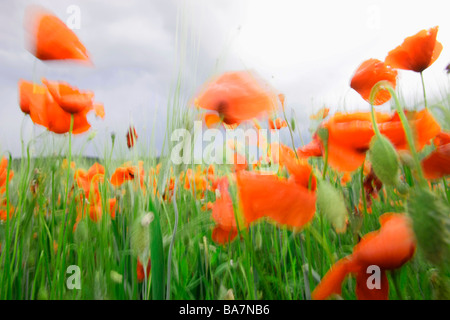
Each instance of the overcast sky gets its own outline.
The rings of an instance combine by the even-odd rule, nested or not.
[[[182,94],[186,101],[193,95],[201,84],[215,74],[231,70],[254,69],[277,89],[286,95],[287,107],[295,110],[299,123],[306,129],[309,116],[323,106],[336,110],[368,110],[367,104],[349,86],[350,79],[358,66],[366,59],[373,58],[383,60],[388,52],[401,44],[406,37],[439,24],[438,40],[445,46],[440,57],[424,74],[429,97],[439,97],[441,90],[449,90],[449,79],[444,70],[450,59],[450,2],[446,0],[396,1],[331,1],[198,0],[183,1],[171,0],[70,0],[12,1],[0,0],[0,153],[12,152],[13,156],[20,156],[20,132],[24,117],[18,105],[17,83],[19,79],[32,80],[34,67],[35,77],[66,81],[79,88],[93,90],[96,100],[105,103],[106,118],[102,121],[90,116],[91,124],[98,134],[93,143],[88,145],[84,153],[97,155],[102,152],[102,144],[114,130],[121,148],[126,148],[124,136],[131,121],[135,124],[141,141],[146,142],[154,128],[157,148],[160,148],[167,115],[166,106],[181,60],[185,83]],[[30,4],[38,4],[50,10],[65,22],[72,16],[67,11],[72,4],[80,8],[80,29],[74,30],[89,52],[95,67],[87,67],[71,62],[43,63],[27,51],[23,26],[25,9]],[[410,103],[421,101],[420,77],[412,72],[399,71],[399,86]],[[25,120],[23,132],[26,141],[41,131],[34,129],[29,117]],[[88,134],[75,138],[75,145],[82,146]],[[304,129],[304,140],[310,138]]]

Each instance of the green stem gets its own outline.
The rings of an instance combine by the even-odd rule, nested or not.
[[[396,110],[400,118],[406,137],[410,150],[412,154],[416,169],[419,175],[420,183],[426,186],[426,181],[424,177],[415,145],[411,128],[405,114],[402,109],[399,101],[397,96],[395,92],[391,86],[384,86],[390,93],[394,100]]]
[[[420,72],[421,79],[423,91],[424,99],[425,109],[429,108],[428,107],[427,104],[427,100],[425,87],[423,75],[423,72]]]

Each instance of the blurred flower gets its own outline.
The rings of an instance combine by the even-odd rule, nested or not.
[[[327,130],[328,134],[328,138],[325,143],[317,133],[314,138],[318,140],[322,149],[322,155],[325,156],[325,148],[328,147],[328,162],[330,166],[339,171],[346,172],[354,171],[362,165],[366,157],[374,131],[372,127],[370,112],[356,112],[352,113],[337,113],[328,120],[322,123],[319,129],[323,128]],[[428,110],[426,109],[419,111],[404,111],[414,131],[415,142],[418,152],[435,137],[440,131],[440,126]],[[397,150],[409,150],[404,130],[399,117],[397,113],[392,114],[376,112],[376,118],[381,134],[387,137]]]
[[[312,219],[314,215],[316,207],[316,181],[313,175],[311,166],[303,159],[298,160],[290,153],[285,151],[287,148],[280,148],[280,161],[287,169],[291,175],[289,179],[281,178],[276,175],[257,172],[240,171],[236,172],[239,199],[245,221],[248,224],[265,217],[280,224],[298,228],[302,227]]]
[[[354,247],[353,254],[338,261],[328,272],[312,293],[313,300],[322,300],[327,298],[333,294],[341,294],[341,286],[346,276],[350,273],[356,274],[356,295],[359,300],[388,300],[389,284],[386,274],[386,270],[391,270],[399,268],[412,258],[416,248],[416,242],[410,219],[405,214],[391,213],[386,213],[379,217],[381,228],[377,231],[370,232],[364,236],[358,244]],[[368,278],[373,274],[367,271],[369,266],[377,266],[380,270],[380,288],[368,288]]]
[[[83,209],[87,210],[92,221],[96,222],[102,217],[102,199],[99,188],[100,184],[104,179],[105,170],[103,166],[96,162],[91,166],[87,172],[83,169],[76,170],[74,176],[77,186],[83,190],[83,195],[80,202],[77,206],[78,211],[77,220],[78,223],[83,218],[84,214]],[[111,216],[114,220],[115,214],[115,209],[116,199],[108,199],[108,208]],[[77,229],[75,225],[73,229]],[[83,204],[85,201],[86,205]]]
[[[350,86],[361,95],[363,99],[370,103],[370,95],[373,87],[380,81],[388,81],[395,90],[396,84],[397,71],[379,60],[375,59],[369,59],[362,63],[358,68],[352,78]],[[380,90],[375,95],[373,103],[375,105],[380,105],[390,100],[391,96],[387,90]]]
[[[216,224],[215,228],[213,229],[212,236],[212,240],[217,243],[222,245],[226,243],[230,242],[237,236],[238,232],[235,215],[233,207],[233,203],[230,195],[228,189],[229,183],[227,177],[224,177],[219,179],[218,185],[216,193],[216,200],[212,207],[212,216]]]
[[[27,81],[19,80],[19,102],[21,109],[24,113],[29,114],[34,123],[44,126],[50,131],[60,134],[66,133],[70,131],[71,114],[74,118],[73,129],[72,133],[77,134],[85,132],[90,129],[91,125],[87,122],[87,114],[94,109],[93,93],[88,91],[82,92],[66,83],[43,80],[44,86],[33,84]]]
[[[280,118],[276,118],[275,120],[269,119],[269,128],[272,130],[279,130],[283,128],[287,127],[287,125],[286,121]]]
[[[64,59],[89,61],[87,50],[72,30],[67,27],[60,19],[51,13],[41,8],[34,7],[30,7],[25,18],[26,23],[26,27],[30,37],[31,47],[31,53],[41,60],[66,60]]]
[[[423,159],[421,163],[424,173],[425,177],[432,180],[441,178],[445,176],[450,175],[450,133],[440,132],[435,138],[434,142],[436,149],[424,159]]]
[[[321,108],[317,113],[310,116],[310,119],[315,120],[321,120],[327,117],[329,113],[329,108],[323,107],[325,108]]]
[[[138,178],[139,182],[141,188],[144,189],[144,178],[145,172],[143,166],[143,161],[138,161],[138,167],[131,165],[131,162],[124,163],[121,167],[116,168],[114,172],[111,177],[111,184],[117,187],[121,185],[127,181],[132,181]]]
[[[14,171],[12,170],[11,169],[8,176],[8,161],[4,156],[0,162],[0,221],[6,221],[7,217],[8,217],[7,210],[7,199],[3,197],[6,192],[6,185],[7,181],[11,181],[11,180],[14,176]],[[14,209],[10,204],[10,212],[9,216],[11,217],[14,211]]]
[[[202,91],[195,100],[195,106],[216,112],[205,115],[205,121],[208,127],[212,127],[216,124],[222,122],[227,125],[238,125],[243,121],[249,120],[267,113],[273,110],[277,103],[277,96],[274,90],[261,80],[256,73],[248,71],[237,71],[233,72],[227,72],[205,85]]]
[[[138,282],[143,282],[145,278],[146,275],[148,280],[151,269],[151,261],[149,258],[147,265],[146,270],[144,270],[144,267],[141,262],[139,258],[137,258],[137,278]]]
[[[138,136],[134,127],[132,126],[130,126],[129,131],[128,129],[126,137],[127,139],[127,144],[128,148],[132,148],[134,145],[138,137]]]
[[[435,40],[436,38],[438,30],[438,26],[426,30],[422,30],[413,36],[407,37],[401,45],[389,52],[385,60],[385,62],[394,68],[409,70],[417,72],[421,72],[428,68],[439,56],[443,48],[442,44]]]

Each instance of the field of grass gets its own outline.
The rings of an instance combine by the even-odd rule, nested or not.
[[[406,212],[407,198],[389,187],[383,187],[369,212],[360,205],[364,173],[360,170],[352,174],[350,182],[341,183],[342,175],[329,168],[325,179],[342,192],[349,212],[347,231],[338,234],[321,212],[316,212],[313,220],[302,229],[290,228],[261,220],[240,231],[237,239],[226,245],[218,245],[212,241],[211,234],[214,223],[209,209],[204,207],[209,201],[214,203],[216,195],[213,190],[206,188],[204,194],[194,197],[192,190],[184,188],[185,178],[175,179],[190,169],[199,173],[200,180],[209,182],[205,174],[208,167],[195,165],[173,166],[167,157],[140,159],[136,155],[121,159],[90,159],[73,156],[74,166],[70,167],[63,151],[59,156],[10,160],[7,170],[14,171],[14,176],[5,188],[6,206],[10,211],[9,217],[0,223],[0,299],[7,299],[237,299],[311,299],[311,293],[332,265],[341,258],[352,253],[353,248],[364,235],[380,228],[379,216],[386,212]],[[434,299],[443,294],[441,283],[448,278],[448,271],[442,271],[425,258],[420,250],[400,269],[388,273],[390,299]],[[110,197],[117,200],[114,219],[105,205],[101,208],[100,218],[96,222],[86,213],[73,231],[81,206],[88,206],[88,200],[79,201],[82,190],[75,181],[75,173],[79,168],[88,170],[96,160],[105,168],[104,178],[99,184],[101,203],[106,204]],[[140,188],[134,179],[118,187],[111,185],[111,177],[114,170],[126,161],[137,167],[139,160],[143,160],[144,176],[144,188]],[[143,282],[137,279],[137,255],[146,254],[151,258],[151,267]],[[450,199],[450,191],[445,180],[430,185],[434,193],[447,203]],[[347,277],[342,287],[342,299],[355,299],[355,278]],[[70,265],[78,266],[80,271],[80,289],[68,289],[69,277],[73,274],[67,270]],[[155,218],[144,232],[137,231],[136,224],[146,212],[152,212]],[[215,176],[231,175],[231,166],[216,166]],[[322,158],[310,158],[310,164],[320,172],[324,169]],[[414,185],[410,170],[403,165],[402,173],[410,184]],[[175,196],[166,186],[177,179]],[[104,149],[107,156],[113,147],[112,142]],[[238,204],[236,193],[232,192],[236,211]],[[447,236],[429,233],[428,237],[443,237]]]
[[[92,110],[102,119],[105,115],[103,105],[92,102],[93,94],[75,89],[64,83],[42,80],[42,85],[31,81],[19,81],[19,104],[25,119],[46,130],[30,138],[16,137],[22,151],[21,157],[14,159],[6,152],[1,155],[0,172],[0,300],[82,300],[86,299],[155,300],[241,300],[381,299],[418,300],[450,299],[450,133],[450,98],[448,94],[436,102],[423,91],[424,101],[420,107],[406,106],[397,98],[396,83],[397,71],[386,63],[370,58],[368,68],[357,69],[350,85],[367,101],[371,111],[328,114],[329,109],[321,109],[311,120],[312,142],[303,146],[293,144],[301,138],[298,122],[286,115],[283,95],[275,94],[247,71],[225,73],[217,84],[195,98],[196,109],[182,95],[182,70],[168,100],[166,130],[160,155],[154,147],[135,142],[151,134],[129,130],[128,134],[112,134],[110,140],[97,142],[104,147],[92,159],[83,156],[86,145],[102,137],[78,134],[88,132],[86,114]],[[271,161],[251,163],[245,141],[222,141],[224,147],[234,149],[235,161],[229,164],[196,164],[194,152],[180,165],[171,154],[180,144],[171,134],[180,129],[194,136],[194,121],[199,119],[208,126],[215,124],[219,135],[229,130],[269,128],[289,132],[289,138],[279,144],[270,143],[270,148],[258,156]],[[34,53],[37,59],[89,59],[77,39],[63,37],[59,41],[73,40],[74,56],[67,57],[57,42],[48,44],[42,35],[44,45]],[[390,101],[393,110],[389,113],[374,112],[374,106]],[[439,56],[431,51],[427,66],[418,72],[422,73]],[[194,149],[195,140],[191,140],[180,153]],[[379,268],[372,279],[369,267]],[[58,25],[66,35],[73,35],[64,26]],[[237,164],[238,155],[248,160]],[[75,147],[74,138],[81,142],[81,147]]]

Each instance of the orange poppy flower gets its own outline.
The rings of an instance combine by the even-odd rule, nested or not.
[[[227,72],[206,85],[195,101],[196,106],[208,110],[215,111],[215,114],[208,114],[205,118],[206,123],[210,127],[217,123],[222,122],[227,125],[238,125],[242,122],[262,115],[271,111],[275,108],[277,101],[277,96],[274,90],[261,80],[254,72],[246,71],[238,71],[234,72]]]
[[[354,247],[353,254],[338,261],[328,272],[323,278],[312,294],[313,299],[318,300],[326,299],[333,294],[341,294],[341,286],[345,278],[349,273],[356,274],[356,295],[359,300],[384,300],[388,299],[389,287],[386,272],[388,270],[398,269],[412,258],[416,248],[416,241],[412,228],[410,219],[404,214],[391,213],[384,213],[380,218],[381,229],[371,232],[364,236],[360,242]],[[373,274],[367,270],[369,266],[377,266],[380,270],[380,288],[368,288],[367,283],[368,278]]]
[[[319,140],[316,138],[311,141],[311,142],[307,144],[302,147],[299,147],[296,152],[299,157],[305,158],[322,156],[322,151],[321,146]]]
[[[401,45],[389,52],[385,60],[385,62],[395,68],[419,72],[423,71],[436,61],[440,54],[443,48],[442,44],[435,40],[436,38],[438,30],[438,26],[426,30],[422,30],[413,36],[407,37]]]
[[[238,232],[235,215],[233,207],[233,203],[230,195],[228,189],[229,183],[227,177],[219,178],[216,194],[218,195],[214,204],[212,208],[212,217],[216,223],[216,225],[212,233],[212,238],[214,242],[224,245],[226,243],[230,242],[237,236]]]
[[[370,142],[374,135],[374,131],[372,125],[370,112],[357,112],[348,114],[338,113],[320,126],[328,130],[328,162],[330,166],[339,171],[353,171],[362,165],[365,159],[366,152],[369,148]],[[405,112],[411,126],[414,132],[416,147],[419,151],[435,137],[440,131],[440,126],[428,110],[425,109],[419,112],[411,111]],[[409,149],[405,134],[399,117],[397,113],[392,114],[376,112],[376,118],[381,134],[387,137],[397,150],[405,150]],[[323,142],[316,133],[315,137],[319,142],[321,146],[323,155],[325,155],[325,147]]]
[[[21,79],[18,84],[19,88],[19,104],[22,112],[26,114],[30,114],[30,98],[33,93],[34,87],[33,83],[28,81],[23,80]]]
[[[31,51],[39,60],[73,60],[90,61],[86,49],[74,32],[65,25],[59,18],[47,11],[39,8],[30,8],[30,9],[26,18],[31,40]]]
[[[128,129],[126,137],[127,139],[127,145],[129,149],[133,147],[138,137],[138,136],[134,127],[132,126],[130,126],[129,131]]]
[[[425,177],[430,180],[439,179],[445,176],[450,175],[450,133],[440,132],[435,140],[436,149],[421,162]]]
[[[269,128],[272,130],[279,130],[283,128],[287,127],[287,125],[286,121],[280,118],[276,118],[275,120],[270,119],[268,120],[269,124]]]
[[[289,179],[281,178],[276,175],[253,172],[240,171],[236,173],[237,177],[238,192],[240,203],[245,220],[248,224],[261,218],[266,217],[280,224],[292,227],[302,227],[312,219],[314,215],[316,207],[316,182],[315,178],[312,174],[312,169],[308,163],[302,159],[298,160],[290,153],[286,152],[281,147],[280,156],[281,161],[291,175]]]
[[[81,112],[85,110],[89,110],[93,108],[93,103],[94,93],[90,91],[80,91],[78,88],[70,86],[67,82],[48,81],[45,77],[41,82],[45,85],[55,101],[64,111],[71,114],[75,114]]]
[[[358,68],[352,78],[350,85],[357,92],[368,102],[370,102],[370,94],[373,87],[380,81],[388,81],[394,89],[396,84],[397,71],[393,69],[380,60],[374,59],[369,59],[362,63]],[[391,96],[387,90],[380,90],[376,95],[373,102],[374,105],[380,105],[390,100]]]
[[[99,184],[103,181],[105,172],[104,167],[98,163],[94,163],[87,172],[82,169],[75,170],[74,179],[79,187],[84,191],[84,197],[87,201],[88,205],[86,209],[89,213],[90,218],[96,223],[102,216],[102,201],[99,188]],[[108,208],[112,218],[114,219],[115,215],[115,208],[116,200],[115,198],[109,199]],[[78,221],[84,216],[83,211],[83,206],[80,202],[78,206]],[[84,199],[81,196],[81,201]]]
[[[7,180],[10,181],[14,176],[14,171],[10,169],[9,176],[7,174],[8,160],[4,156],[0,162],[0,193],[4,193],[5,191],[6,184]]]
[[[143,282],[145,278],[145,274],[146,275],[148,280],[149,276],[151,270],[151,260],[149,259],[147,264],[146,271],[145,273],[144,268],[141,262],[138,257],[137,262],[137,278],[138,282]]]
[[[131,166],[131,163],[126,163],[116,169],[111,177],[111,184],[117,187],[121,185],[127,181],[134,181],[139,173],[138,179],[139,177],[141,188],[144,188],[144,178],[145,172],[143,166],[143,161],[138,161],[138,167],[134,166]]]
[[[29,114],[33,122],[45,127],[52,132],[60,134],[70,132],[71,115],[73,115],[74,119],[72,134],[77,134],[85,132],[90,129],[90,125],[87,120],[87,113],[94,109],[94,105],[92,99],[94,93],[88,92],[81,92],[75,88],[71,88],[67,83],[50,82],[43,78],[43,82],[47,85],[42,86],[21,80],[19,82],[19,90],[20,104],[22,111]]]
[[[330,109],[325,107],[323,108],[322,108],[317,112],[309,117],[311,118],[309,119],[316,120],[322,120],[328,116],[329,112]]]
[[[4,156],[0,162],[0,221],[6,221],[6,220],[8,216],[6,208],[7,206],[7,199],[3,198],[6,191],[6,184],[7,180],[10,181],[14,176],[14,171],[10,169],[9,175],[9,177],[7,173],[8,161]],[[10,208],[10,216],[12,216],[14,209],[11,205]]]

